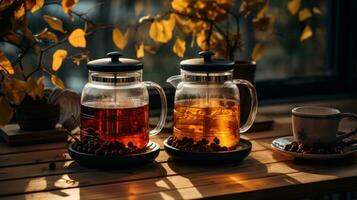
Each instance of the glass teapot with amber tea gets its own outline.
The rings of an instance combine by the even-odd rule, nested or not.
[[[185,60],[180,63],[181,67],[181,75],[172,76],[166,80],[176,88],[174,110],[174,123],[173,134],[174,138],[182,141],[187,140],[198,144],[203,142],[209,145],[212,143],[219,144],[222,149],[234,149],[238,145],[241,133],[245,132],[250,128],[254,121],[257,110],[257,100],[256,91],[253,85],[249,81],[238,79],[234,79],[232,74],[233,70],[234,62],[212,58],[213,53],[208,51],[198,53],[204,58],[196,58]],[[242,84],[248,87],[251,97],[251,107],[249,117],[245,124],[240,127],[240,96],[237,84]]]
[[[102,141],[107,142],[120,143],[123,145],[142,149],[149,143],[149,135],[154,135],[160,132],[166,120],[167,104],[165,94],[162,88],[156,83],[149,81],[142,81],[143,69],[143,64],[138,60],[126,58],[122,58],[120,53],[116,52],[107,53],[108,58],[104,58],[88,62],[87,66],[89,70],[89,80],[83,89],[81,99],[81,115],[80,119],[81,139],[85,137],[90,132],[96,132]],[[151,86],[157,89],[161,98],[161,115],[158,124],[153,130],[149,130],[149,98],[147,86]]]

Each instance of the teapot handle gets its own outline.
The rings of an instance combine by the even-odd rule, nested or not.
[[[246,122],[240,129],[240,133],[243,133],[249,130],[249,129],[252,125],[255,119],[258,107],[257,96],[255,88],[249,81],[241,79],[236,79],[232,81],[236,84],[241,84],[247,86],[247,87],[249,90],[251,98],[251,104],[249,116]]]
[[[157,125],[154,129],[150,130],[149,133],[150,136],[157,135],[162,129],[165,123],[167,115],[167,102],[165,93],[161,86],[154,82],[148,81],[146,81],[144,82],[146,86],[151,86],[155,88],[159,93],[161,101],[161,112],[159,121]]]

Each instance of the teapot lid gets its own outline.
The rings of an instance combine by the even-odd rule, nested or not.
[[[120,72],[133,71],[143,69],[143,65],[139,60],[127,58],[121,58],[122,54],[119,52],[111,52],[106,54],[107,58],[104,58],[93,60],[87,63],[87,68],[90,70],[104,72]]]
[[[189,71],[202,72],[218,72],[223,71],[232,70],[235,62],[231,61],[222,59],[214,59],[211,57],[215,54],[214,53],[210,51],[202,51],[198,53],[204,58],[196,58],[184,60],[180,62],[181,68],[181,69]]]

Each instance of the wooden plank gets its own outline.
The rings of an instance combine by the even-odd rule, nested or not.
[[[85,172],[94,170],[82,167],[72,161],[57,161],[56,164],[56,170],[49,170],[49,163],[43,163],[28,165],[9,167],[0,168],[0,181],[25,178],[30,178],[53,175]],[[257,163],[269,163],[285,161],[293,159],[289,156],[286,156],[282,154],[272,154],[270,150],[260,151],[252,152],[239,166],[253,165]],[[187,170],[194,169],[204,170],[206,166],[201,167],[197,166],[195,167],[188,165],[184,165],[177,163],[174,164],[182,168],[182,173],[188,173]],[[171,160],[168,160],[169,156],[162,150],[156,160],[157,163],[171,162]],[[133,169],[134,172],[137,169]]]
[[[58,149],[54,148],[56,149],[41,150],[28,152],[24,152],[13,154],[0,155],[0,168],[3,167],[7,167],[19,165],[24,165],[41,163],[45,163],[55,161],[66,161],[71,160],[70,156],[68,154],[66,149],[61,149],[63,148]],[[252,145],[253,145],[252,151],[256,151],[265,150],[266,148],[258,143],[259,142],[252,141]],[[163,150],[163,145],[161,145],[161,149]],[[156,140],[161,140],[157,138],[156,138]]]
[[[58,127],[53,129],[48,130],[30,131],[25,131],[21,130],[18,124],[8,124],[0,129],[0,137],[8,144],[14,146],[19,146],[30,145],[47,143],[63,141],[63,142],[67,140],[68,137],[63,128]]]
[[[349,165],[341,165],[333,167],[324,165],[316,166],[307,165],[305,169],[310,168],[313,170],[302,172],[301,166],[293,166],[286,163],[278,163],[275,165],[261,165],[261,169],[255,169],[250,167],[232,172],[228,172],[218,170],[207,173],[198,173],[185,176],[169,176],[162,178],[147,179],[134,181],[84,187],[78,188],[64,189],[57,191],[40,192],[16,196],[10,196],[9,199],[60,199],[71,199],[75,198],[88,199],[114,199],[135,197],[137,199],[187,199],[207,197],[211,197],[221,195],[231,195],[228,197],[239,197],[241,192],[247,192],[251,191],[260,192],[264,189],[297,185],[304,183],[314,183],[318,186],[320,181],[330,181],[349,177],[353,179],[357,178],[357,167],[356,163]],[[300,192],[306,194],[310,192],[309,188],[303,188]],[[281,192],[281,198],[289,197],[287,193]],[[261,193],[260,194],[266,198],[270,198]],[[356,182],[351,186],[356,186]],[[345,182],[351,183],[351,180]],[[344,188],[350,188],[350,185]],[[262,177],[256,176],[260,174]]]
[[[64,149],[66,148],[66,144],[65,142],[42,144],[35,145],[21,146],[13,147],[15,146],[10,146],[3,142],[0,142],[0,155],[12,154],[19,153],[31,152],[49,150],[60,149]]]
[[[234,166],[220,168],[212,167],[207,169],[207,167],[198,169],[197,167],[185,168],[178,169],[167,163],[164,163],[160,165],[153,165],[137,169],[135,171],[92,171],[75,174],[62,174],[54,176],[41,177],[26,179],[4,181],[0,181],[0,188],[8,188],[5,190],[0,190],[0,196],[19,194],[27,192],[38,192],[44,190],[42,186],[46,185],[46,190],[55,190],[67,188],[80,187],[95,185],[100,185],[112,183],[124,182],[147,179],[149,178],[166,177],[179,174],[185,176],[193,172],[200,173],[205,172],[204,175],[217,176],[224,176],[231,175],[234,173],[240,173],[242,178],[249,179],[271,175],[267,172],[266,168],[280,168],[280,173],[288,173],[297,172],[297,169],[290,168],[284,163],[279,162],[277,163],[266,164],[266,167],[262,167],[258,165],[248,166],[250,165]],[[310,170],[306,167],[300,167],[301,170]],[[97,178],[93,180],[93,178],[94,173]],[[47,184],[49,183],[56,183],[54,184]]]

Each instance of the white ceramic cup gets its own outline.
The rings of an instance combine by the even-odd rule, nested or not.
[[[353,131],[349,133],[345,133],[341,135],[337,135],[339,124],[342,118],[352,118],[357,122],[357,115],[350,113],[342,113],[338,110],[333,108],[322,107],[314,106],[303,106],[292,109],[292,123],[293,133],[295,141],[307,146],[317,145],[322,146],[334,146],[337,142],[354,134],[357,133],[357,126]]]

